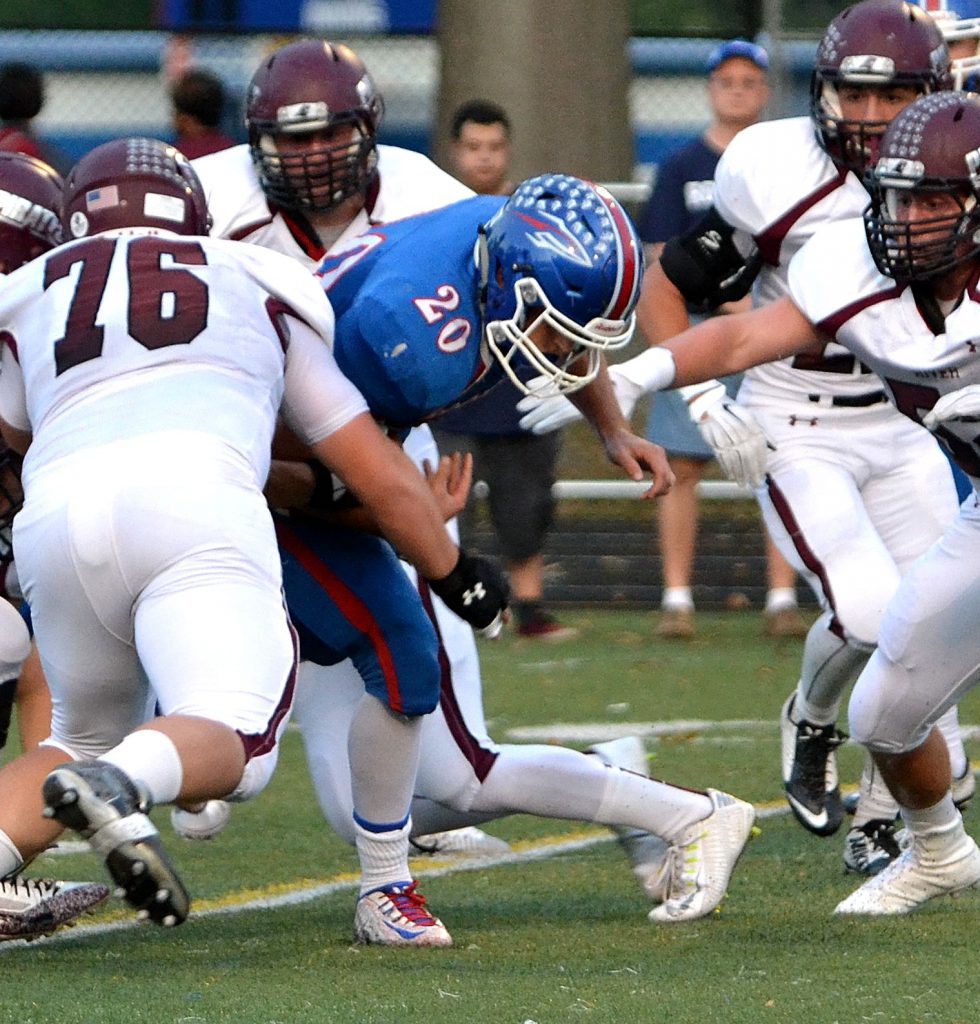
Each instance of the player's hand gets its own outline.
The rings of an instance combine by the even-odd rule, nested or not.
[[[452,611],[474,627],[480,635],[492,639],[498,637],[509,616],[507,610],[510,594],[510,588],[506,577],[493,561],[481,555],[470,555],[460,549],[458,561],[453,571],[441,579],[428,581],[431,589]]]
[[[434,470],[428,460],[424,460],[422,469],[446,521],[460,514],[466,505],[472,482],[473,462],[472,454],[468,453],[455,452],[441,457],[437,466]]]
[[[612,463],[621,467],[630,479],[637,481],[642,480],[647,472],[652,476],[652,482],[650,487],[642,497],[649,499],[660,496],[670,490],[675,479],[663,448],[625,429],[603,437],[603,442],[607,456]]]
[[[518,401],[516,408],[523,415],[519,422],[522,429],[538,435],[549,433],[582,418],[582,414],[569,400],[549,387],[548,378],[541,376],[528,380],[528,386],[533,393],[525,396]]]
[[[551,432],[583,418],[582,414],[569,399],[547,388],[548,377],[531,378],[527,385],[537,393],[523,397],[517,404],[517,409],[524,414],[520,421],[521,428],[536,434],[543,434]],[[610,366],[608,370],[618,404],[625,418],[630,419],[638,400],[645,392],[645,387],[632,378],[629,362]]]
[[[712,449],[724,473],[732,480],[740,485],[754,489],[761,485],[765,477],[770,445],[766,436],[750,412],[730,399],[723,384],[716,382],[695,397],[687,398],[689,412],[705,441]]]
[[[980,423],[980,385],[974,384],[964,387],[941,397],[930,411],[922,417],[922,423],[928,430],[935,430],[943,426],[954,426],[958,424],[971,424]]]

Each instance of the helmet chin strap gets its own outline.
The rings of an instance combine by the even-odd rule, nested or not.
[[[478,270],[478,302],[480,313],[481,323],[485,321],[488,291],[489,271],[489,250],[485,226],[481,224],[478,228],[478,234],[474,249],[474,261]]]

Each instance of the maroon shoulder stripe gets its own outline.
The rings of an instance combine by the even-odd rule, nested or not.
[[[842,186],[849,172],[846,168],[841,168],[836,176],[805,197],[755,237],[756,244],[763,260],[769,265],[778,266],[780,262],[780,251],[784,240],[795,223],[812,207]]]
[[[819,331],[834,338],[843,325],[863,310],[875,305],[898,297],[904,291],[906,286],[896,284],[884,291],[860,298],[828,316],[815,325]]]

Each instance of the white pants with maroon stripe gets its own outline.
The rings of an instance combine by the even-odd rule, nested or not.
[[[910,565],[941,535],[957,513],[957,500],[950,465],[929,433],[884,404],[866,409],[826,410],[815,406],[809,419],[752,405],[752,412],[775,446],[767,466],[769,481],[757,494],[767,527],[781,552],[807,580],[825,609],[831,607],[844,638],[861,645],[874,646],[885,608]]]
[[[17,559],[54,705],[52,740],[80,757],[95,757],[112,747],[144,720],[155,699],[164,714],[195,715],[218,721],[242,733],[260,756],[275,757],[275,740],[287,717],[295,659],[293,637],[282,599],[280,563],[269,511],[250,471],[204,442],[180,447],[137,438],[64,458],[38,474],[14,528]]]

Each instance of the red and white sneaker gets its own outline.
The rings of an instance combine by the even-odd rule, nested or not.
[[[362,944],[377,944],[393,946],[415,946],[448,947],[453,945],[451,936],[441,921],[426,909],[426,898],[417,890],[418,882],[414,880],[389,884],[370,891],[360,896],[357,902],[354,925],[354,942]]]

